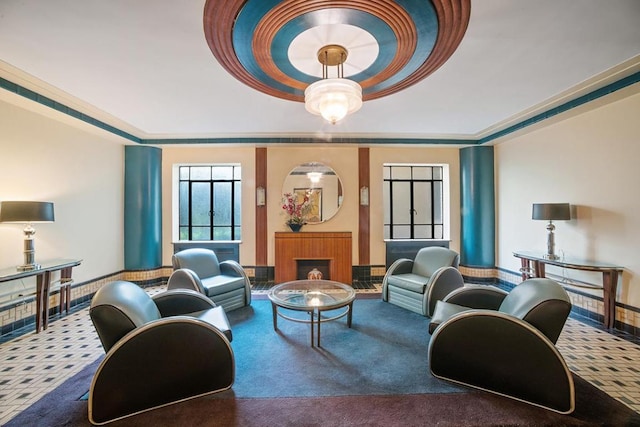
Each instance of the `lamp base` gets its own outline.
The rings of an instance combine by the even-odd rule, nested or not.
[[[560,259],[560,256],[553,254],[546,254],[542,257],[545,259],[553,260],[557,260]]]
[[[24,265],[18,266],[17,269],[19,271],[26,271],[37,270],[41,268],[41,265],[39,264],[26,264]]]

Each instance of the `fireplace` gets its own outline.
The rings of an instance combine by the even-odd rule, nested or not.
[[[330,280],[330,260],[326,259],[296,259],[297,269],[297,279],[315,279]]]
[[[295,280],[308,278],[308,272],[315,267],[323,274],[323,279],[327,279],[350,285],[352,284],[352,245],[350,232],[275,232],[275,282],[280,283]],[[298,263],[302,262],[313,261],[311,268],[302,274],[298,270]]]

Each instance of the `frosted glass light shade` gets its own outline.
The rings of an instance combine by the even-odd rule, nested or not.
[[[306,110],[313,114],[320,115],[326,120],[333,124],[342,119],[347,115],[357,111],[362,107],[362,89],[359,84],[354,81],[343,78],[332,78],[330,79],[322,79],[308,86],[305,91],[305,106]]]

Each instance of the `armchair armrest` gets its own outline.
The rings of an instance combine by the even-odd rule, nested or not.
[[[411,273],[413,266],[414,261],[410,259],[404,258],[400,258],[402,259],[398,259],[391,264],[385,275],[402,274],[407,273]]]
[[[237,262],[232,260],[227,260],[226,261],[222,261],[219,265],[221,273],[222,274],[230,276],[237,276],[241,277],[246,276],[245,272],[241,265]]]
[[[205,289],[198,275],[193,270],[185,268],[179,268],[174,271],[168,279],[167,288],[168,290],[177,289],[189,289],[200,293],[206,295]]]
[[[509,397],[564,414],[571,413],[575,407],[575,391],[572,375],[560,353],[547,337],[530,324],[511,315],[490,310],[469,310],[453,316],[441,324],[435,331],[430,341],[428,358],[431,372],[436,377]]]
[[[508,293],[496,287],[487,285],[465,285],[465,286],[454,290],[445,297],[443,301],[453,304],[459,305],[474,309],[486,309],[497,310]]]
[[[395,274],[400,274],[411,273],[413,266],[413,260],[405,258],[400,258],[393,262],[389,267],[384,276],[382,286],[382,297],[383,301],[388,301],[388,292],[387,288],[388,284],[388,277]]]
[[[429,297],[423,302],[428,303],[428,307],[424,307],[428,317],[432,316],[435,308],[436,302],[443,299],[454,290],[464,286],[464,280],[458,269],[454,267],[449,266],[438,268],[430,278],[427,291]]]
[[[246,303],[248,306],[251,302],[251,286],[250,281],[246,273],[242,267],[238,262],[231,260],[227,260],[220,263],[220,267],[221,273],[226,275],[243,277],[245,282],[245,295]]]
[[[153,296],[152,299],[158,308],[162,317],[181,315],[192,313],[212,308],[217,305],[204,295],[195,291],[187,289],[173,289]]]

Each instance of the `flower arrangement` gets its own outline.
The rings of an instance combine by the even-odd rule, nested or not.
[[[291,224],[302,225],[306,224],[306,217],[310,208],[310,201],[309,196],[306,192],[302,197],[298,195],[290,193],[284,193],[282,208],[284,210],[288,217],[286,224],[291,225]]]

